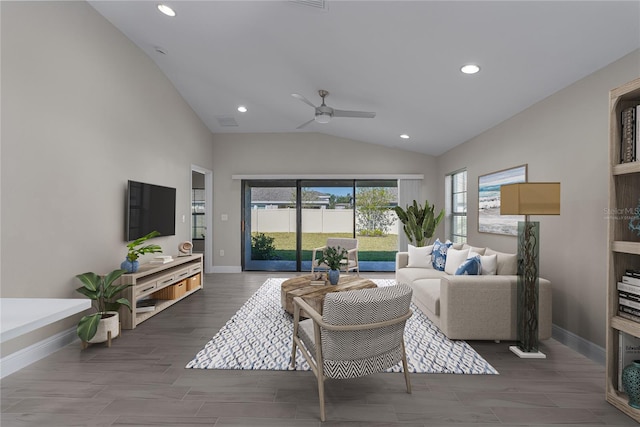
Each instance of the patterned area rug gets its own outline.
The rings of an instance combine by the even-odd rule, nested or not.
[[[205,369],[282,370],[290,370],[290,358],[292,343],[293,317],[284,311],[280,303],[280,285],[285,279],[270,278],[259,289],[188,364],[185,368]],[[405,341],[409,372],[414,373],[489,374],[499,373],[464,341],[451,341],[412,303],[413,316],[407,321],[405,328]],[[296,370],[311,370],[298,350]],[[395,285],[395,280],[371,279],[379,286],[388,286]],[[402,366],[398,364],[388,372],[402,372]]]

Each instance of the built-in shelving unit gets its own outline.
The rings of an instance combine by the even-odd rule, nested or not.
[[[202,253],[174,258],[171,262],[163,264],[142,264],[137,272],[121,276],[121,283],[133,285],[124,291],[124,296],[131,302],[132,308],[131,313],[125,306],[120,311],[122,328],[127,329],[133,329],[141,323],[197,291],[203,288],[202,272],[203,268]],[[169,295],[175,292],[167,292],[174,286],[186,289],[186,292],[176,292],[176,298],[163,296],[170,299],[155,299],[156,302],[153,311],[140,312],[136,306],[136,302],[160,293]]]
[[[640,411],[629,406],[627,395],[619,390],[619,334],[622,332],[640,338],[640,322],[629,320],[618,315],[619,302],[617,284],[628,269],[640,270],[640,237],[629,228],[629,217],[633,215],[640,199],[640,161],[621,163],[622,126],[621,121],[622,110],[631,106],[640,104],[640,78],[610,91],[610,129],[609,142],[610,154],[609,219],[609,228],[608,232],[609,248],[607,286],[606,388],[606,397],[607,401],[640,423]]]

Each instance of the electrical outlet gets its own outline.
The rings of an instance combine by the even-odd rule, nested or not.
[[[222,248],[219,252],[219,254],[222,258],[225,254],[225,253],[223,249]]]

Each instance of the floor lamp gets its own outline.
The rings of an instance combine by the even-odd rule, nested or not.
[[[547,358],[538,349],[539,275],[539,264],[538,260],[539,250],[539,222],[529,221],[529,215],[560,215],[560,183],[518,183],[501,186],[500,215],[525,215],[525,221],[518,222],[518,268],[517,291],[517,346],[511,346],[510,350],[522,358]]]

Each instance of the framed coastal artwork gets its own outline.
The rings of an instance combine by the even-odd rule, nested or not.
[[[505,184],[509,184],[527,182],[527,164],[503,170],[484,175],[478,177],[478,232],[517,236],[518,232],[518,221],[524,221],[524,215],[500,215],[500,187]]]

